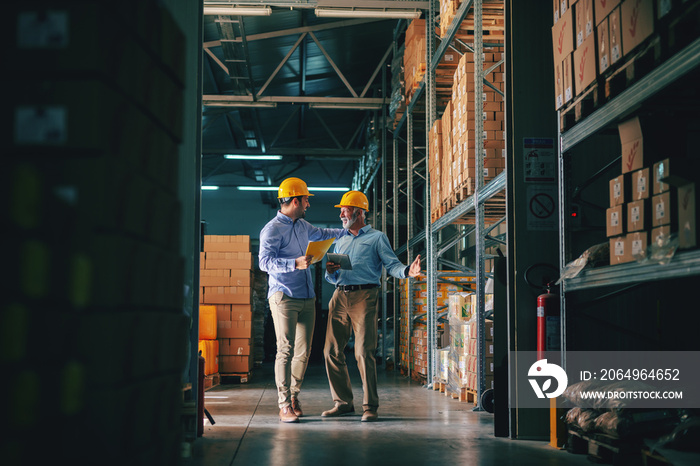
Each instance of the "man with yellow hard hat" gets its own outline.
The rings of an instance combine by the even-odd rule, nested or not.
[[[322,413],[322,417],[334,417],[354,413],[353,394],[344,354],[344,350],[353,332],[355,336],[355,355],[363,386],[363,413],[361,421],[377,421],[378,397],[375,352],[377,345],[377,305],[383,266],[391,276],[401,279],[420,275],[420,254],[409,267],[401,263],[391,248],[386,234],[374,229],[365,223],[365,215],[369,208],[367,197],[360,191],[347,191],[338,205],[343,226],[350,234],[339,239],[335,245],[335,253],[348,254],[352,269],[340,269],[340,265],[329,261],[326,266],[326,280],[337,287],[329,303],[329,314],[324,351],[325,361],[334,407]]]
[[[275,363],[275,380],[278,392],[278,401],[281,422],[298,422],[302,412],[298,397],[308,363],[310,353],[315,321],[315,299],[314,284],[309,267],[313,258],[305,254],[309,241],[318,241],[345,236],[347,232],[343,229],[322,229],[315,227],[304,219],[306,209],[310,208],[308,187],[302,179],[292,177],[284,180],[280,185],[278,191],[279,210],[276,216],[265,225],[260,234],[259,263],[260,269],[268,273],[269,277],[268,299],[274,324],[277,349]]]

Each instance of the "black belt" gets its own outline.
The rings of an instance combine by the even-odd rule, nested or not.
[[[362,284],[360,285],[338,285],[335,287],[339,290],[344,291],[352,291],[375,288],[380,286],[377,284]]]

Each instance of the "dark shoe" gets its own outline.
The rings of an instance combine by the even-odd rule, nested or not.
[[[329,410],[325,411],[320,415],[323,417],[336,417],[348,414],[354,413],[354,406],[347,404],[339,404]]]
[[[365,410],[361,419],[361,422],[373,422],[378,420],[378,416],[376,411],[372,410]]]
[[[298,398],[291,398],[291,407],[294,413],[297,417],[301,417],[304,415],[303,414]]]
[[[295,414],[291,406],[288,406],[280,409],[280,422],[291,423],[299,422],[298,418]]]

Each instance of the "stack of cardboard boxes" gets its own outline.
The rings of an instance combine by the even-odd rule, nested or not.
[[[610,245],[610,264],[618,264],[646,259],[648,255],[648,246],[653,244],[657,247],[668,245],[672,235],[678,234],[678,248],[685,249],[697,246],[697,235],[695,225],[695,206],[696,192],[693,177],[697,170],[697,163],[678,149],[669,150],[671,157],[658,160],[658,152],[649,148],[645,141],[642,122],[638,116],[619,123],[618,128],[622,149],[621,174],[610,180],[609,185],[610,206],[606,212],[606,230]]]
[[[554,22],[552,30],[555,88],[555,109],[560,109],[565,107],[595,83],[599,76],[608,76],[624,62],[623,58],[632,54],[654,33],[657,20],[667,16],[671,8],[671,2],[647,0],[554,0]]]
[[[451,166],[451,170],[443,170],[445,186],[451,186],[453,192],[465,187],[468,195],[472,193],[475,187],[476,154],[475,150],[477,137],[483,140],[483,176],[486,183],[505,169],[505,118],[503,98],[490,87],[481,86],[475,87],[475,63],[473,54],[464,54],[461,58],[454,78],[451,104],[452,114],[452,153],[443,152],[443,167]],[[497,64],[503,60],[503,53],[485,51],[482,56],[484,70],[492,69],[485,79],[502,92],[504,91],[504,81],[503,64]],[[479,116],[475,115],[475,104],[477,98],[483,102],[483,113]],[[482,134],[476,135],[476,118],[482,119]]]
[[[428,293],[426,276],[422,275],[410,280],[404,280],[400,289],[401,294],[400,299],[401,330],[400,337],[400,366],[404,368],[410,368],[412,373],[418,374],[424,379],[427,375],[427,338],[426,319],[428,307]],[[454,283],[473,283],[474,277],[461,276],[455,271],[442,271],[450,274],[449,279],[452,283],[438,282],[436,296],[438,308],[446,307],[451,295],[462,292],[463,287]],[[438,323],[438,347],[448,346],[448,332],[443,323]],[[412,313],[413,318],[424,317],[417,322],[409,322],[408,315],[408,293],[412,293],[413,306]]]
[[[429,158],[431,209],[431,218],[435,221],[468,195],[473,194],[476,184],[476,157],[475,150],[477,136],[481,137],[483,142],[483,167],[484,181],[488,182],[505,169],[505,122],[504,103],[502,97],[491,88],[483,87],[476,91],[474,81],[474,54],[463,54],[459,61],[453,77],[451,100],[447,104],[441,118],[435,121],[429,135]],[[503,64],[498,64],[502,59],[502,52],[488,52],[483,54],[484,70],[493,69],[485,78],[502,92],[504,88]],[[477,98],[483,102],[482,125],[482,135],[476,134],[475,102]]]
[[[200,300],[202,304],[215,305],[217,316],[217,338],[219,342],[219,370],[221,374],[247,374],[252,370],[254,363],[253,341],[252,286],[252,259],[249,236],[215,235],[204,235],[200,266]]]
[[[447,390],[454,394],[459,395],[462,400],[466,399],[464,395],[465,390],[476,391],[479,377],[479,361],[477,343],[477,323],[475,315],[476,305],[476,293],[455,293],[450,296],[448,308],[450,335],[449,366],[448,371]],[[485,388],[493,388],[493,320],[485,320],[484,335],[485,342],[484,369]],[[487,293],[486,298],[487,303],[492,299],[492,295]]]
[[[406,29],[403,62],[404,80],[405,102],[410,102],[414,94],[418,90],[427,70],[426,55],[426,25],[424,19],[414,19]],[[438,101],[445,101],[449,99],[449,87],[457,67],[458,59],[458,54],[453,51],[449,51],[444,54],[435,71],[436,79],[436,94]]]

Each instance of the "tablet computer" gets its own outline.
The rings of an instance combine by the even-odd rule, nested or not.
[[[352,270],[352,265],[348,255],[344,254],[331,253],[327,253],[327,257],[329,261],[334,262],[332,263],[340,264],[341,268],[347,270]]]

